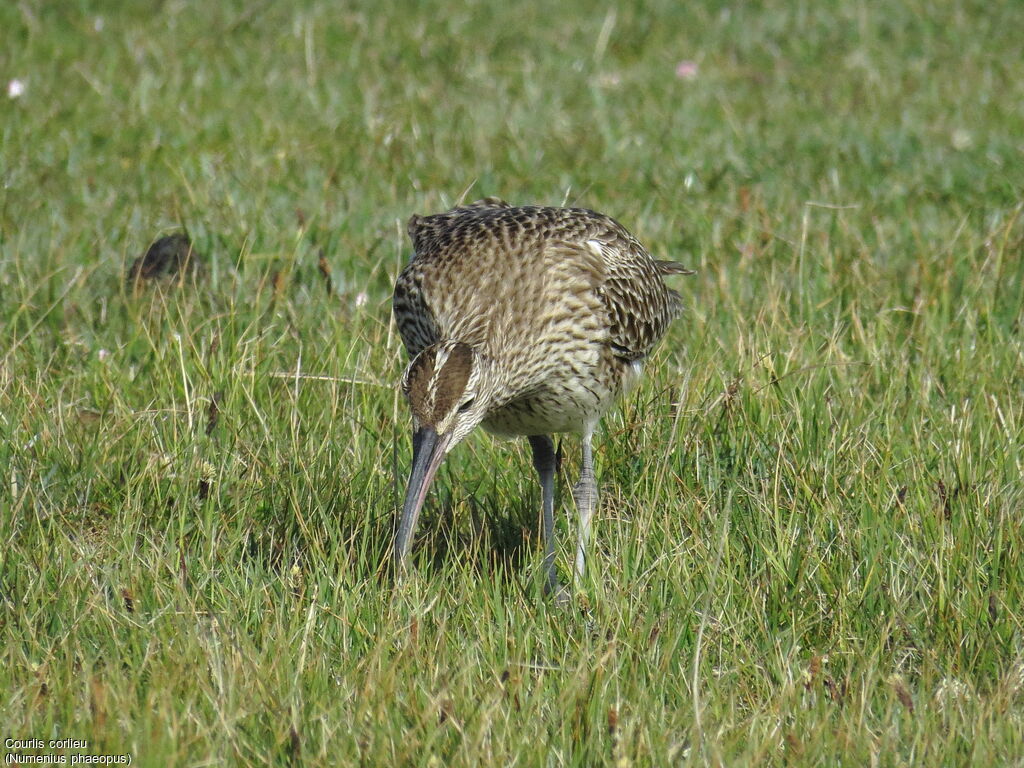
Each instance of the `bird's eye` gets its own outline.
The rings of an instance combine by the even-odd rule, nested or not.
[[[465,413],[471,408],[475,401],[475,398],[471,398],[459,406],[458,411],[460,413]]]

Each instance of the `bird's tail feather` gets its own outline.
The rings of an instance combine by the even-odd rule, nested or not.
[[[677,262],[666,260],[656,260],[657,267],[660,274],[665,275],[678,274],[689,275],[696,274],[695,270],[687,269]]]

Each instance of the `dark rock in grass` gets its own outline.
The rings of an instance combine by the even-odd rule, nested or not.
[[[202,258],[194,249],[188,235],[181,233],[176,233],[158,239],[150,245],[145,254],[134,261],[128,270],[126,278],[129,285],[137,285],[142,282],[168,278],[176,278],[181,279],[188,275],[199,275],[202,270]]]

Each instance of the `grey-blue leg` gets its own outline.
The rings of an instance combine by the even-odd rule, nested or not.
[[[554,488],[556,468],[556,457],[552,440],[547,434],[528,437],[533,453],[533,462],[538,474],[542,492],[542,506],[544,549],[544,567],[546,576],[545,594],[558,594],[558,581],[555,567],[554,524]]]
[[[589,535],[591,520],[598,503],[598,491],[593,468],[592,443],[593,425],[588,425],[582,436],[582,464],[580,477],[578,482],[573,489],[573,494],[578,510],[579,517],[578,538],[575,565],[576,579],[582,579],[585,569],[586,548],[589,541]]]

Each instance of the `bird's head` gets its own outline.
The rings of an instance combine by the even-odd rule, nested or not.
[[[442,341],[423,350],[409,363],[402,380],[402,389],[409,402],[413,418],[413,462],[395,544],[395,560],[401,565],[411,545],[412,537],[425,497],[437,470],[447,453],[477,426],[487,414],[491,398],[487,361],[469,345],[458,341]]]

